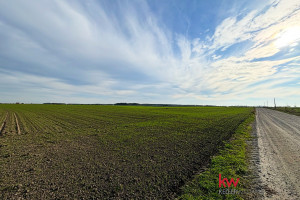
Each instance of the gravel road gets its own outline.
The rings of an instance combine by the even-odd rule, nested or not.
[[[264,192],[264,199],[300,199],[300,117],[273,110],[262,108],[256,108],[256,124],[258,141],[260,164],[259,174],[261,178]]]

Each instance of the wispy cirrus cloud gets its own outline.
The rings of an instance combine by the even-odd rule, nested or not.
[[[43,102],[47,100],[82,103],[111,103],[125,101],[160,103],[225,104],[258,104],[262,99],[276,97],[290,100],[291,105],[299,100],[300,95],[297,91],[300,74],[298,69],[300,48],[297,37],[288,43],[280,46],[275,44],[290,27],[299,27],[300,13],[300,2],[283,0],[266,2],[262,5],[248,7],[252,9],[235,10],[223,15],[223,19],[218,19],[213,31],[207,29],[207,25],[198,23],[198,19],[181,11],[183,25],[178,21],[172,21],[172,17],[161,17],[163,12],[169,14],[171,5],[159,4],[160,10],[154,9],[153,2],[141,1],[113,1],[43,1],[39,2],[27,1],[1,1],[0,6],[0,84],[0,91],[3,101]],[[206,17],[209,25],[211,15],[206,14],[203,3],[203,18]],[[198,37],[191,33],[200,30],[203,25],[202,36]]]
[[[274,97],[285,98],[285,103],[289,98],[293,101],[299,101],[299,91],[295,88],[299,86],[292,83],[299,81],[299,71],[295,71],[288,67],[288,63],[299,63],[299,47],[295,48],[298,54],[292,54],[288,55],[285,48],[289,48],[289,44],[281,49],[276,44],[276,40],[280,40],[280,33],[286,31],[290,27],[299,27],[297,23],[300,19],[300,14],[299,10],[300,6],[299,2],[291,1],[280,1],[278,2],[273,2],[260,10],[255,10],[250,12],[238,20],[239,16],[231,16],[223,20],[221,24],[217,26],[214,34],[206,42],[206,47],[201,50],[207,59],[211,56],[212,60],[208,63],[209,67],[205,76],[203,76],[199,82],[198,76],[195,81],[200,85],[192,88],[186,95],[196,97],[203,100],[215,101],[215,99],[249,99],[253,98],[262,99],[269,99]],[[231,46],[238,46],[237,50],[230,50]],[[182,98],[183,94],[175,97]],[[283,54],[273,57],[272,56],[282,53]],[[284,72],[280,69],[286,68]],[[296,34],[294,31],[290,34]],[[201,65],[200,62],[195,65]],[[279,87],[278,82],[281,83]]]

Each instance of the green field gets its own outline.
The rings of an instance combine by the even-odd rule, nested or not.
[[[1,124],[6,118],[6,125],[0,136],[0,169],[1,173],[0,186],[0,199],[16,197],[32,199],[72,199],[76,198],[97,199],[173,199],[181,194],[180,188],[196,174],[203,166],[209,162],[211,157],[216,154],[225,141],[229,140],[239,125],[249,117],[254,110],[250,108],[224,107],[168,107],[122,106],[78,105],[12,105],[0,104],[0,114]],[[16,117],[20,128],[20,135],[17,128]]]

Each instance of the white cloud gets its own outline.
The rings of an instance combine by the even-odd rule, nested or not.
[[[77,94],[79,102],[89,95],[86,99],[94,101],[99,97],[111,101],[122,98],[128,100],[140,99],[146,102],[148,97],[156,97],[148,101],[157,101],[162,99],[166,102],[182,98],[189,102],[206,101],[216,102],[224,100],[244,100],[255,97],[262,98],[264,93],[270,96],[277,94],[281,96],[295,96],[299,95],[291,85],[287,90],[283,85],[275,86],[290,81],[299,82],[300,72],[291,67],[287,64],[285,70],[279,70],[278,66],[287,63],[299,63],[299,57],[293,57],[276,60],[264,59],[281,52],[281,47],[274,43],[287,28],[299,25],[300,17],[300,2],[283,0],[272,2],[265,7],[235,16],[229,16],[217,26],[213,35],[208,36],[204,39],[187,37],[185,33],[174,33],[155,17],[146,2],[125,3],[115,7],[116,11],[105,10],[103,5],[93,1],[84,2],[76,1],[41,1],[37,2],[21,1],[1,1],[0,6],[0,67],[2,74],[0,93],[9,94],[7,88],[31,90],[32,94],[42,93],[58,100],[57,96],[61,96],[61,101],[69,98],[74,102]],[[247,42],[248,47],[230,52],[229,47],[242,42]],[[287,43],[294,48],[293,52],[297,51],[297,41],[292,40]],[[279,79],[277,81],[262,82],[273,79]],[[289,77],[289,79],[281,78],[281,76]]]
[[[288,27],[298,24],[299,18],[299,12],[300,2],[292,0],[282,0],[280,1],[276,1],[271,4],[265,7],[269,7],[265,10],[265,8],[261,10],[255,10],[250,12],[244,17],[240,20],[236,20],[238,16],[228,17],[217,27],[213,36],[214,42],[210,49],[216,49],[221,48],[225,49],[234,44],[240,42],[245,41],[251,39],[256,42],[256,46],[269,41],[274,38],[274,34],[278,33]]]
[[[299,71],[295,72],[287,68],[285,75],[279,71],[276,66],[289,62],[296,62],[300,57],[293,57],[286,59],[272,61],[268,60],[260,61],[251,61],[254,59],[258,59],[272,56],[281,51],[273,42],[275,35],[289,27],[293,27],[300,19],[299,4],[292,1],[282,1],[277,4],[276,2],[263,12],[261,11],[252,11],[239,21],[236,17],[230,17],[224,20],[216,29],[213,39],[213,44],[209,47],[212,51],[219,49],[224,50],[234,44],[247,40],[251,41],[253,44],[251,48],[238,57],[235,56],[214,61],[215,59],[209,63],[211,68],[205,76],[201,77],[201,81],[198,82],[200,86],[190,89],[193,93],[179,95],[175,95],[176,97],[189,96],[193,96],[199,99],[208,99],[208,100],[224,98],[238,98],[246,99],[252,97],[263,98],[264,94],[268,96],[299,96],[299,92],[295,92],[295,88],[287,88],[283,86],[272,88],[272,86],[276,86],[276,82],[272,81],[269,86],[261,81],[276,78],[284,84],[290,81],[295,81],[298,79],[292,75],[300,76]],[[210,91],[208,96],[201,94],[201,91]],[[281,76],[289,76],[289,79],[281,79]],[[257,87],[250,86],[257,83]],[[212,58],[217,58],[213,53]],[[248,95],[243,91],[249,91]]]
[[[255,16],[257,12],[258,11],[252,11],[240,20],[237,20],[237,17],[230,17],[225,19],[216,29],[213,38],[214,42],[212,46],[209,48],[214,49],[222,48],[222,50],[224,50],[230,46],[236,43],[250,39],[252,37],[252,33],[250,32],[255,31],[250,27],[252,22],[252,21]]]

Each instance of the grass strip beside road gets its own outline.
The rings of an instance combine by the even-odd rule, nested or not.
[[[220,151],[219,155],[213,157],[210,165],[208,169],[202,173],[198,175],[190,182],[185,185],[182,189],[182,195],[177,199],[186,199],[184,200],[199,199],[207,200],[214,199],[243,199],[242,195],[238,194],[219,194],[229,189],[231,192],[233,189],[237,191],[241,191],[241,193],[247,189],[246,185],[249,184],[249,180],[245,178],[249,173],[247,157],[247,142],[251,137],[252,126],[251,125],[255,118],[254,112],[250,117],[243,122],[237,129],[231,140],[225,143],[224,149]],[[232,177],[235,181],[240,177],[238,184],[236,188],[232,184],[230,188],[226,187],[225,189],[223,186],[219,189],[219,175],[221,173],[222,179],[227,178],[229,182]]]
[[[268,107],[268,108],[279,111],[284,112],[286,113],[295,115],[300,116],[300,108],[298,107],[282,107],[272,108]]]

